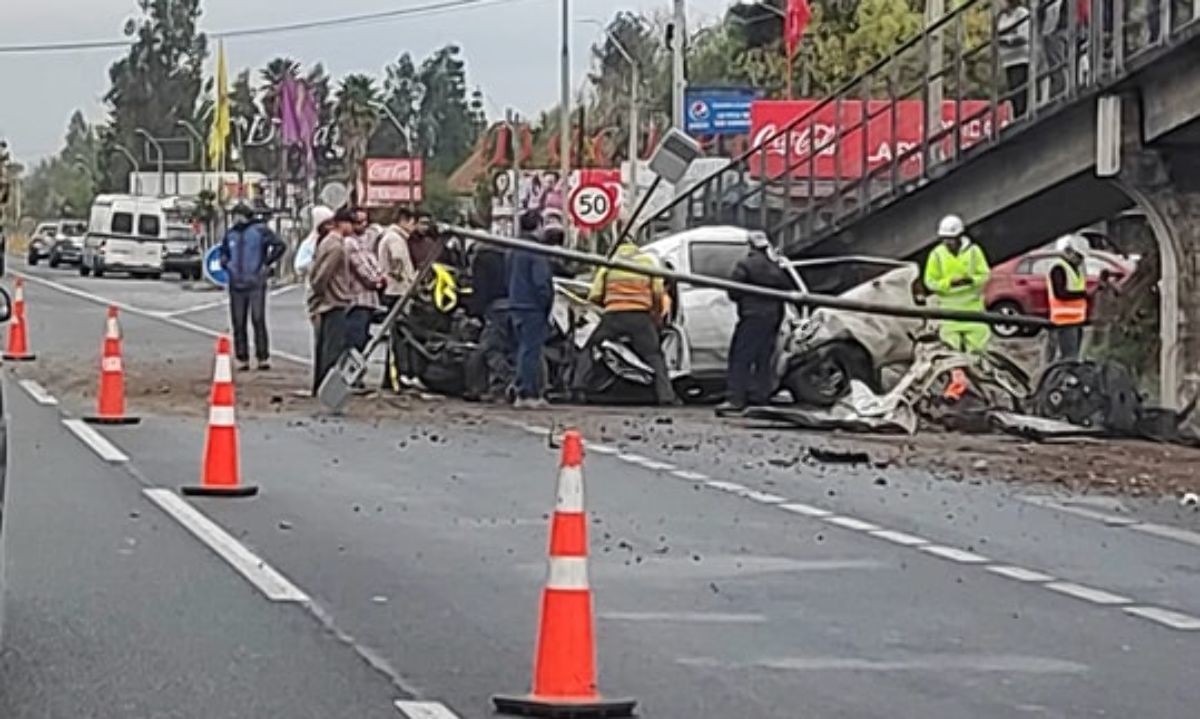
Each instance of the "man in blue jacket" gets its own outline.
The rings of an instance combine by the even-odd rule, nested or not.
[[[221,264],[228,276],[231,314],[235,355],[241,370],[249,370],[250,357],[247,324],[248,316],[254,327],[255,353],[259,370],[268,370],[270,366],[270,353],[266,314],[266,290],[271,269],[284,255],[287,246],[260,220],[256,220],[251,208],[240,202],[231,212],[235,223],[226,233],[221,243],[219,253]]]
[[[540,409],[548,405],[542,397],[541,374],[543,350],[549,327],[549,317],[554,299],[553,266],[546,256],[516,249],[509,256],[508,285],[509,309],[517,344],[516,362],[517,372],[517,397],[513,407],[520,409]],[[528,211],[520,217],[520,239],[540,242],[541,216],[537,211]]]

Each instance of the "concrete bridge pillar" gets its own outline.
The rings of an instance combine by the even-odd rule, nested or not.
[[[1200,394],[1200,148],[1182,146],[1151,149],[1141,147],[1125,153],[1117,183],[1143,211],[1158,243],[1162,267],[1159,287],[1161,344],[1160,359],[1160,392],[1163,406],[1180,408]]]

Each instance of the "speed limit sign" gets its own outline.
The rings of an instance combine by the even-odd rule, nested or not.
[[[611,223],[617,216],[620,209],[612,193],[607,187],[597,184],[584,184],[575,189],[569,199],[569,211],[576,226],[586,229],[599,229]]]

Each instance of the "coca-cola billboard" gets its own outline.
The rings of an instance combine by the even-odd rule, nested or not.
[[[791,165],[793,177],[808,178],[811,170],[814,179],[857,179],[864,175],[864,165],[871,170],[890,164],[894,158],[922,144],[925,119],[924,103],[918,100],[871,100],[867,105],[870,116],[863,134],[863,101],[845,100],[840,103],[830,102],[809,115],[823,101],[808,99],[789,101],[755,101],[751,107],[752,146],[757,147],[766,143],[765,153],[755,153],[749,161],[752,176],[782,177]],[[957,118],[961,118],[961,148],[966,149],[990,137],[994,132],[989,102],[982,100],[943,102],[942,118],[943,128],[953,128]],[[921,169],[920,153],[915,153],[900,164],[901,176],[912,176]],[[946,154],[953,150],[954,137],[953,132],[939,142]],[[766,142],[793,121],[804,117],[789,133]],[[1006,124],[1009,114],[1006,105],[1001,111],[1001,125]]]
[[[416,204],[423,200],[423,160],[418,158],[368,158],[364,162],[358,188],[360,201],[367,207],[386,207],[398,204]]]

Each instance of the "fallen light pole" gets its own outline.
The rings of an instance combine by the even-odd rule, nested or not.
[[[803,307],[826,308],[877,315],[925,319],[978,322],[993,325],[1011,325],[1033,328],[1046,328],[1054,326],[1048,319],[1038,317],[927,307],[891,305],[854,300],[836,296],[796,291],[781,290],[745,284],[716,277],[686,273],[658,267],[649,267],[622,261],[595,254],[506,237],[455,226],[442,226],[442,232],[476,241],[582,263],[594,266],[600,266],[668,279],[700,287],[728,290],[773,299]]]

